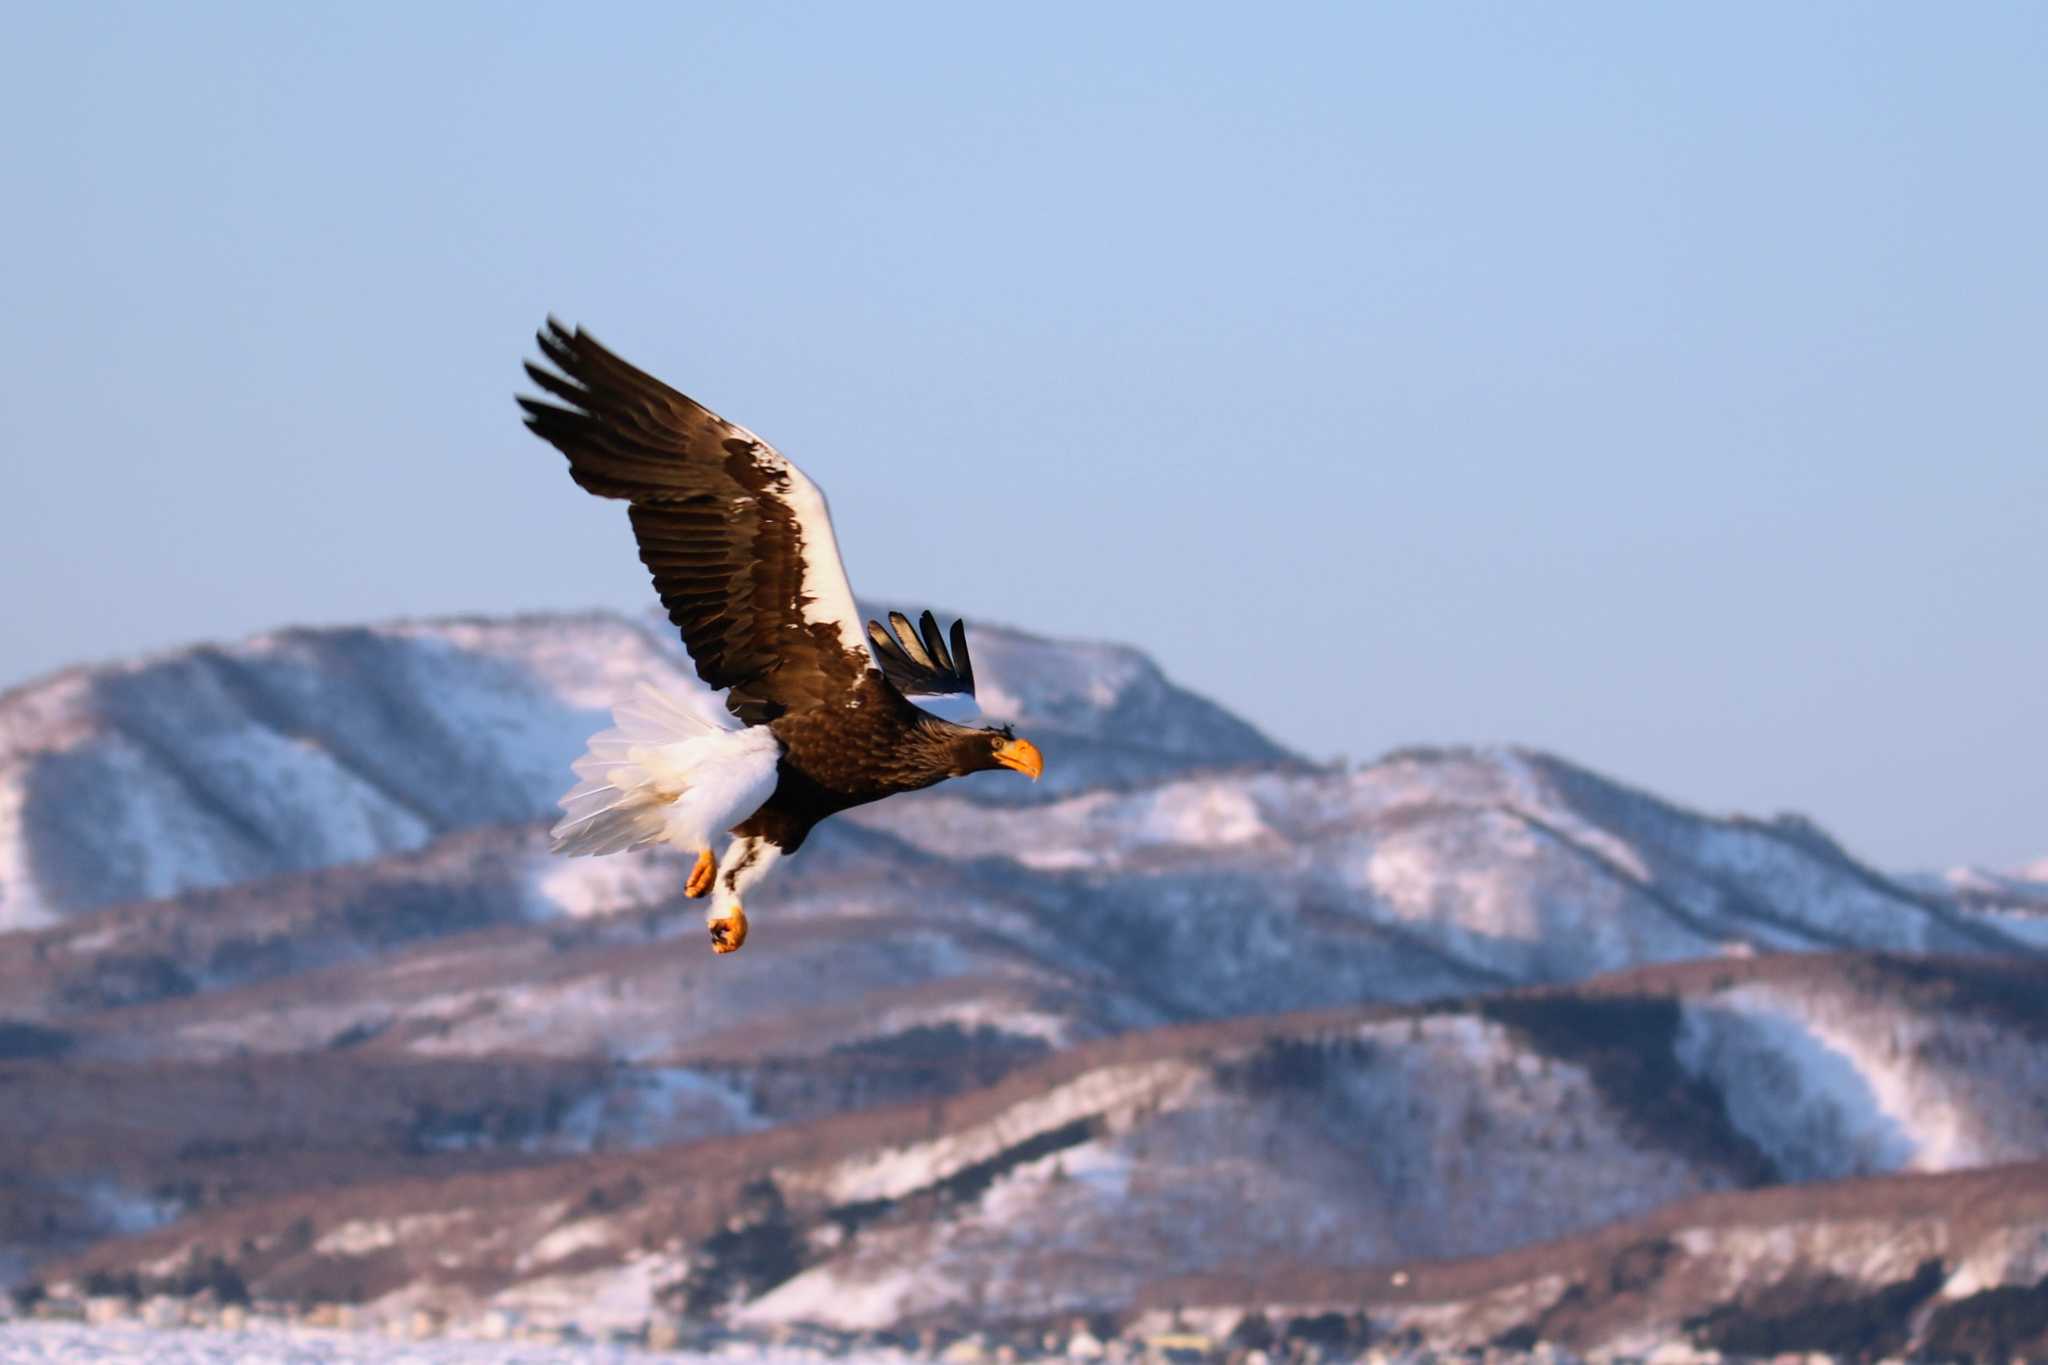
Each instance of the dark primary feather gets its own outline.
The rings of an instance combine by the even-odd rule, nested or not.
[[[889,613],[890,629],[871,619],[867,628],[875,656],[888,680],[907,696],[959,694],[974,695],[972,663],[967,649],[964,622],[956,619],[951,628],[950,652],[932,612],[924,611],[917,630],[901,612]]]
[[[540,348],[559,373],[528,363],[528,376],[559,404],[521,397],[527,427],[567,456],[575,482],[594,494],[626,500],[640,554],[701,678],[713,688],[729,688],[728,707],[750,725],[844,697],[872,666],[865,652],[851,650],[832,623],[804,620],[805,544],[798,516],[786,498],[793,470],[781,455],[689,398],[620,359],[582,332],[550,320],[538,337]]]

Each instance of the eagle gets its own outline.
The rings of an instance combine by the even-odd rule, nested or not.
[[[929,610],[915,626],[897,611],[862,628],[822,490],[775,448],[550,317],[536,337],[549,368],[529,361],[525,372],[548,398],[518,397],[527,428],[566,456],[572,479],[591,494],[624,501],[642,560],[699,676],[714,694],[674,695],[643,684],[572,767],[580,781],[560,799],[564,815],[551,834],[554,852],[591,856],[667,842],[698,855],[684,889],[692,899],[716,892],[706,921],[715,953],[730,953],[745,944],[749,927],[741,899],[779,860],[797,852],[818,822],[837,812],[974,772],[1006,768],[1039,779],[1042,753],[1007,727],[960,724],[914,701],[973,703],[974,675],[963,622],[943,633]],[[711,845],[729,832],[722,856]]]

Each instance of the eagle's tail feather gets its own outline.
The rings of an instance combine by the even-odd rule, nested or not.
[[[668,743],[714,731],[737,731],[741,723],[719,702],[719,694],[697,691],[681,696],[669,694],[643,681],[629,698],[614,706],[613,714],[618,728],[599,739],[615,734],[626,743]]]
[[[778,747],[768,731],[744,729],[710,698],[675,697],[644,685],[614,709],[615,727],[591,738],[588,751],[571,766],[581,781],[559,800],[565,816],[551,830],[551,851],[571,856],[608,854],[666,841],[701,850],[718,834],[749,816],[773,790]]]
[[[666,835],[665,803],[644,789],[618,786],[604,780],[585,780],[559,799],[565,816],[551,830],[551,852],[567,855],[600,855],[641,847],[661,841]]]

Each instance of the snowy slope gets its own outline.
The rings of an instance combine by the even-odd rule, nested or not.
[[[1763,982],[1688,1005],[1678,1050],[1685,1066],[1729,1096],[1729,1120],[1765,1153],[1785,1179],[1803,1181],[1890,1172],[1954,1170],[2030,1159],[2048,1152],[2040,1095],[2048,1092],[2048,1063],[2037,1028],[2013,1028],[1998,1012],[1902,1010],[1895,1001],[1835,982],[1805,980],[1790,984]]]
[[[756,935],[745,955],[714,963],[678,890],[686,869],[668,850],[604,859],[549,858],[539,824],[464,831],[411,855],[91,913],[0,945],[0,1015],[56,1020],[112,1005],[132,1006],[93,1020],[88,1049],[105,1055],[205,1057],[306,1048],[375,1030],[380,1046],[448,1056],[536,1050],[559,1055],[817,1054],[934,1027],[991,1030],[1023,1047],[1053,1046],[1166,1022],[1570,981],[1642,964],[1793,949],[2028,953],[2026,942],[1961,904],[1887,883],[1806,831],[1688,814],[1543,756],[1502,750],[1398,755],[1352,773],[1260,767],[1170,777],[997,812],[978,800],[933,791],[829,822],[755,902]]]
[[[2048,860],[2014,874],[2004,874],[1973,867],[1953,868],[1942,874],[1918,874],[1909,878],[1910,883],[1934,896],[1948,899],[2007,934],[2048,950]]]

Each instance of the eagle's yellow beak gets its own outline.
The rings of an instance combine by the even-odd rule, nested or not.
[[[1035,781],[1039,779],[1043,770],[1043,758],[1036,746],[1024,739],[1012,739],[998,745],[995,756],[998,763],[1021,773]]]

